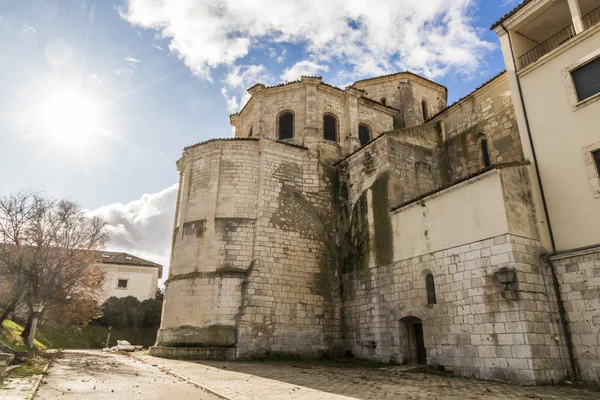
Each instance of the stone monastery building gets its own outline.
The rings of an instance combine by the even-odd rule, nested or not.
[[[250,88],[251,99],[240,112],[231,116],[236,138],[211,140],[186,147],[177,165],[180,176],[169,277],[166,286],[162,323],[152,354],[166,357],[238,359],[290,354],[311,357],[342,356],[397,363],[424,363],[443,366],[467,376],[539,383],[579,378],[598,382],[600,374],[600,253],[598,242],[581,250],[547,246],[548,215],[541,206],[536,160],[530,157],[529,137],[522,119],[523,107],[515,86],[517,71],[507,60],[507,69],[458,102],[447,107],[447,88],[408,71],[359,81],[342,90],[311,76],[273,87],[257,84]],[[582,157],[580,170],[591,200],[600,208],[600,197],[595,199],[586,168]],[[519,7],[546,11],[552,1],[532,0]],[[586,224],[600,224],[600,215],[591,213]],[[519,16],[519,8],[500,22],[507,23]],[[599,41],[598,26],[591,29]]]

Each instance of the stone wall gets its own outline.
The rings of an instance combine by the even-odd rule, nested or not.
[[[260,138],[278,139],[278,116],[285,111],[291,111],[294,115],[294,138],[285,140],[315,150],[322,161],[336,161],[355,148],[358,141],[358,125],[362,123],[370,127],[373,138],[393,128],[393,119],[397,111],[363,98],[360,91],[350,88],[343,90],[322,83],[320,78],[302,77],[302,81],[271,87],[256,85],[248,91],[253,95],[246,107],[238,114],[231,115],[231,121],[236,129],[236,138],[248,137],[251,130],[253,137]],[[324,140],[323,135],[323,117],[326,113],[334,116],[337,122],[337,141]],[[355,142],[348,141],[350,136]]]
[[[261,157],[258,214],[255,236],[254,256],[256,260],[245,284],[244,299],[240,315],[238,342],[238,357],[253,357],[271,353],[288,353],[315,356],[332,351],[339,343],[339,298],[335,289],[337,267],[331,234],[334,230],[333,183],[335,176],[329,166],[322,164],[308,152],[287,146],[261,141]]]
[[[411,233],[418,242],[418,230],[430,220],[434,226],[440,214],[454,207],[454,199],[443,194],[449,191],[479,190],[483,194],[490,190],[488,182],[500,188],[502,192],[510,192],[513,181],[527,175],[511,173],[527,167],[519,166],[490,172],[481,178],[452,187],[394,211],[391,218],[393,245],[391,260],[378,255],[380,244],[376,241],[377,229],[385,229],[386,222],[376,215],[376,197],[380,194],[374,189],[368,189],[373,194],[367,196],[362,224],[369,233],[367,242],[375,238],[376,247],[364,247],[372,253],[362,257],[368,261],[357,267],[343,270],[343,335],[348,350],[358,357],[387,362],[416,363],[414,324],[422,324],[428,364],[441,364],[456,372],[475,377],[524,381],[532,383],[558,381],[567,375],[568,365],[556,315],[551,282],[539,265],[540,246],[538,240],[509,233],[516,230],[524,231],[522,226],[511,225],[507,215],[514,207],[512,194],[500,195],[500,204],[491,214],[484,203],[471,203],[480,196],[467,194],[455,196],[464,208],[479,216],[472,220],[463,220],[450,247],[445,247],[443,238],[432,233],[421,240],[432,240],[431,244],[419,247],[401,244]],[[516,270],[518,283],[507,293],[493,275],[503,267]],[[468,242],[460,241],[461,232],[478,234],[474,224],[493,225],[492,237],[472,241],[470,237],[464,236]],[[425,280],[427,274],[434,275],[437,304],[427,304]],[[421,221],[405,220],[404,214],[410,212],[420,215]],[[531,236],[535,236],[533,220],[528,218]]]
[[[523,153],[506,73],[505,72],[434,118],[434,122],[439,123],[444,132],[444,152],[446,156],[448,173],[450,181],[457,180],[476,172],[484,167],[480,143],[483,138],[487,138],[490,162],[494,164],[523,161]]]
[[[447,88],[410,73],[401,73],[391,75],[368,79],[354,83],[353,87],[364,91],[366,97],[379,101],[385,99],[387,104],[401,111],[395,118],[395,128],[401,128],[419,125],[445,108],[447,100]],[[422,100],[427,103],[427,118],[423,115]]]
[[[582,380],[595,383],[600,382],[600,248],[596,247],[578,251],[565,252],[551,257],[550,262],[554,265],[560,285],[561,294],[566,313],[573,345],[579,376]]]
[[[337,268],[335,251],[331,249],[334,215],[333,205],[335,173],[306,149],[267,140],[245,140],[212,141],[187,148],[178,164],[181,174],[170,273],[166,286],[162,321],[157,341],[157,346],[189,348],[180,354],[222,354],[214,348],[233,348],[233,353],[226,350],[227,357],[259,356],[268,352],[314,355],[336,348],[339,335],[339,300],[334,289]],[[175,356],[176,350],[157,349],[157,353]]]

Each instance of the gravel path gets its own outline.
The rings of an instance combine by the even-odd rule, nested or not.
[[[129,400],[142,399],[162,399],[177,400],[182,399],[215,400],[219,398],[185,381],[170,375],[153,366],[122,355],[88,351],[82,352],[66,351],[53,365],[49,370],[49,374],[44,378],[34,399],[47,400],[60,398],[71,399],[125,399]]]

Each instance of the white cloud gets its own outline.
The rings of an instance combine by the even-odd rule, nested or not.
[[[135,75],[135,71],[133,68],[127,67],[123,67],[121,68],[117,68],[113,69],[113,74],[115,74],[117,76],[124,76],[131,77]]]
[[[155,30],[164,38],[169,40],[169,49],[181,58],[195,75],[211,80],[211,68],[233,65],[257,46],[287,43],[303,46],[306,58],[322,64],[346,63],[349,76],[360,77],[386,72],[409,69],[433,78],[452,72],[469,75],[477,70],[486,54],[494,45],[479,38],[479,32],[470,17],[476,6],[476,0],[377,0],[257,0],[253,1],[237,0],[127,0],[127,4],[122,10],[122,16],[134,25]]]
[[[236,96],[229,96],[227,89],[228,88],[222,87],[221,92],[226,101],[227,104],[227,108],[230,113],[236,113],[239,109],[239,104]]]
[[[328,71],[329,69],[327,65],[321,65],[316,63],[312,61],[305,60],[296,63],[292,67],[285,69],[281,76],[284,81],[293,81],[298,79],[302,76],[312,76],[316,75],[319,71]]]
[[[125,60],[127,62],[130,64],[137,64],[141,61],[133,57],[126,57]]]
[[[227,102],[228,112],[235,113],[249,100],[250,96],[247,92],[247,89],[258,82],[266,84],[272,83],[273,79],[266,69],[263,65],[244,65],[232,67],[226,75],[224,81],[231,91],[235,91],[235,95],[230,95],[229,89],[222,87],[221,92]]]
[[[228,72],[225,78],[225,82],[232,88],[241,88],[246,89],[258,82],[266,83],[272,80],[266,69],[263,65],[245,65],[243,66],[235,66]]]
[[[37,32],[35,28],[31,26],[25,26],[22,30],[23,33],[28,34],[36,34]]]
[[[108,224],[107,231],[112,238],[108,250],[126,252],[158,263],[164,266],[163,279],[168,276],[167,270],[169,263],[172,233],[178,185],[175,184],[157,193],[145,194],[139,199],[130,202],[126,204],[116,203],[108,205],[89,211],[90,214],[103,217]]]
[[[504,0],[501,5],[500,7],[502,8],[507,7],[513,7],[517,5],[522,0]]]

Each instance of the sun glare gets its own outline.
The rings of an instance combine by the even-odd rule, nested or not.
[[[86,144],[92,139],[95,134],[100,133],[101,112],[91,99],[85,97],[74,91],[62,91],[55,94],[45,102],[41,106],[40,114],[42,127],[51,141],[57,142],[62,145],[76,145],[81,146]]]

